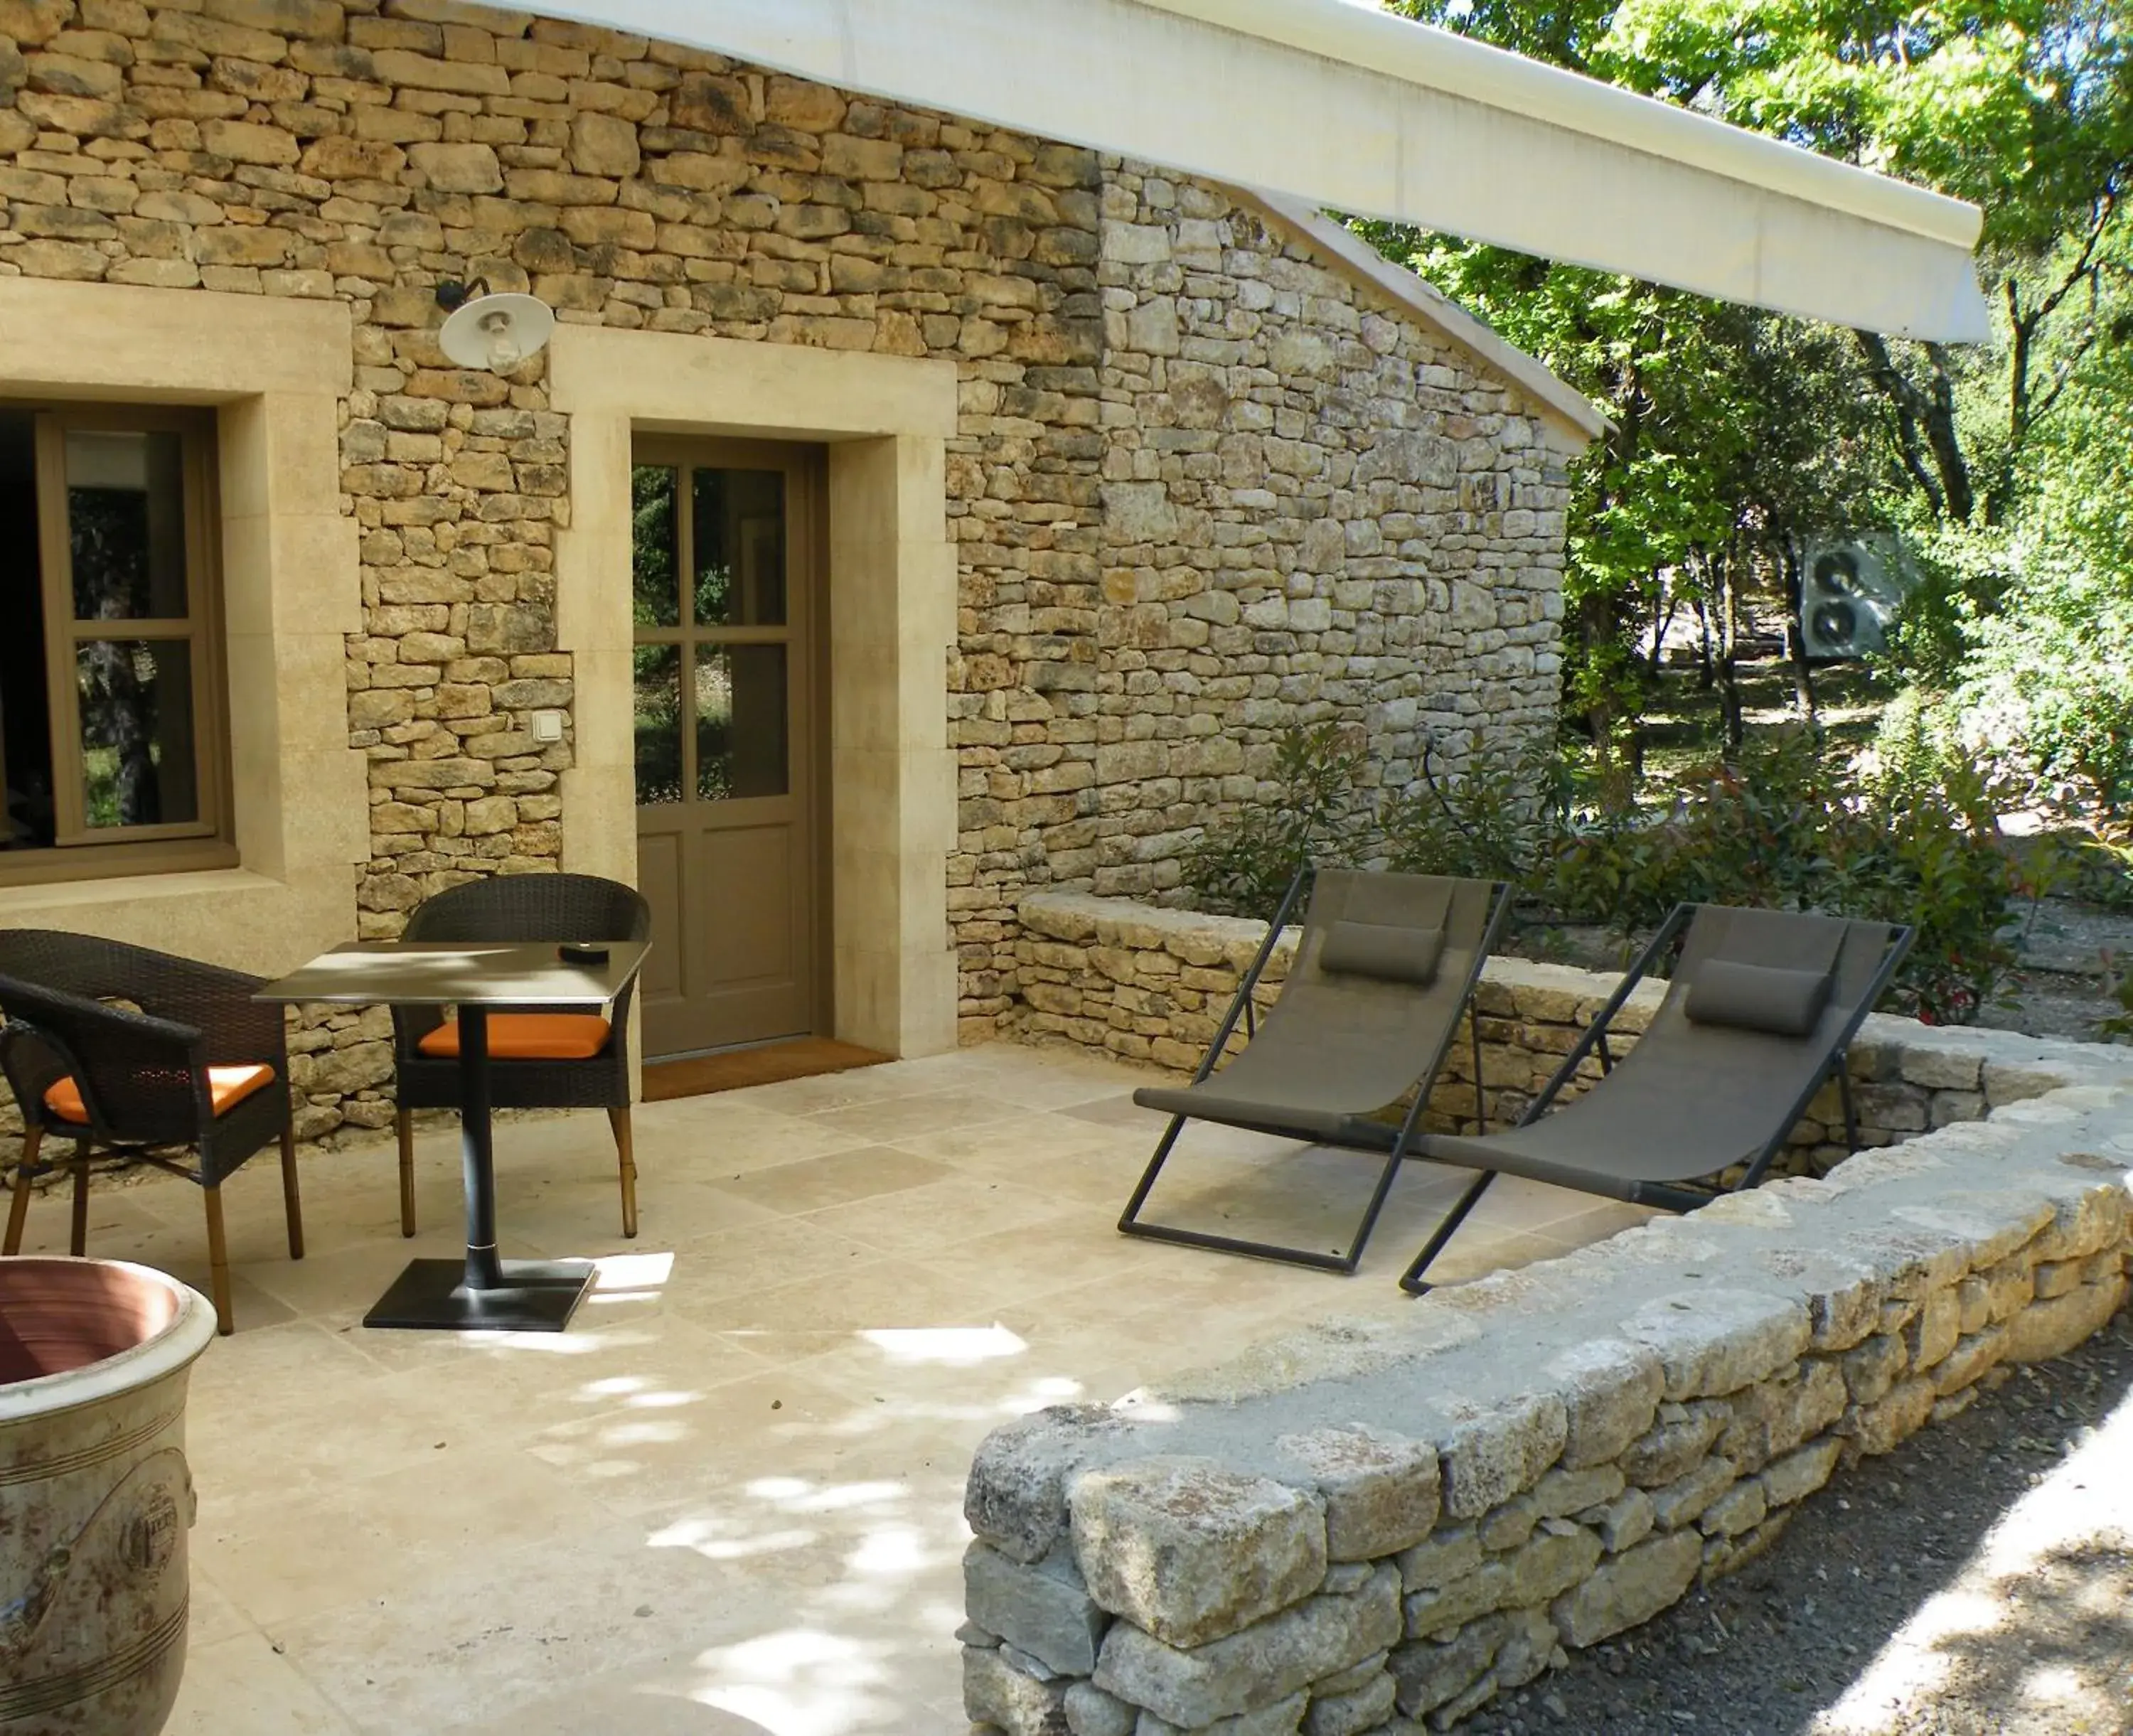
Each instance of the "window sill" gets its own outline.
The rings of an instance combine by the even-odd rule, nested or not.
[[[25,910],[140,903],[144,901],[282,891],[281,882],[233,864],[150,873],[114,873],[59,879],[0,882],[0,922],[19,923]]]
[[[81,848],[0,852],[0,897],[14,890],[44,892],[74,886],[100,886],[116,882],[132,885],[236,870],[239,859],[234,845],[209,839],[125,846],[92,845]]]
[[[283,881],[241,867],[0,887],[0,926],[54,928],[99,935],[259,974],[277,974],[351,936],[352,878],[325,874]]]

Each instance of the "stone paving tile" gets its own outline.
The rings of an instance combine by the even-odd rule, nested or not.
[[[353,1736],[358,1727],[340,1713],[306,1674],[262,1633],[249,1632],[207,1642],[190,1638],[185,1676],[164,1736]]]
[[[725,1183],[725,1190],[782,1214],[798,1214],[918,1187],[946,1178],[951,1172],[947,1165],[888,1146],[869,1146],[751,1171]]]

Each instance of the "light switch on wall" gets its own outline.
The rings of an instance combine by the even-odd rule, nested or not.
[[[540,709],[532,714],[532,734],[536,743],[555,743],[562,740],[564,730],[564,715],[559,709]]]

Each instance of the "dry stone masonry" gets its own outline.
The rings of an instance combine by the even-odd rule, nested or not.
[[[1525,1269],[1430,1293],[1397,1321],[1328,1322],[1111,1406],[1057,1407],[999,1429],[980,1447],[967,1486],[966,1710],[986,1736],[1340,1736],[1438,1729],[1756,1556],[1840,1468],[1959,1411],[2013,1365],[2064,1354],[2124,1306],[2132,1250],[2133,1058],[2121,1051],[1875,1021],[1871,1036],[1891,1079],[1920,1094],[1983,1092],[1990,1115],[1912,1133],[1821,1176],[1788,1178]],[[1561,972],[1544,988],[1566,1012],[1541,1028],[1568,1030],[1571,990]]]
[[[556,866],[575,672],[555,639],[554,536],[570,520],[568,419],[551,408],[540,358],[503,377],[454,368],[436,348],[436,285],[465,280],[542,296],[568,321],[953,360],[962,407],[947,466],[949,527],[959,560],[958,642],[942,700],[961,763],[961,841],[948,874],[966,1037],[988,1037],[1018,1009],[1015,901],[1033,886],[1142,893],[1173,884],[1180,841],[1264,772],[1282,724],[1337,717],[1363,731],[1389,777],[1405,776],[1432,730],[1453,767],[1477,737],[1541,727],[1553,694],[1567,478],[1536,406],[1471,353],[1241,195],[945,115],[904,109],[626,33],[445,0],[0,0],[0,274],[344,301],[354,312],[355,382],[341,416],[344,508],[360,526],[364,629],[347,642],[349,742],[370,759],[370,858],[359,873],[354,928],[389,937],[421,898],[465,877]],[[388,1052],[375,1020],[312,1022],[296,1041],[306,1135],[388,1119]],[[532,715],[565,715],[561,742],[536,742]]]
[[[1093,395],[1070,409],[1095,418],[1081,447],[1095,459],[1092,558],[1038,558],[978,609],[965,565],[961,691],[951,701],[961,763],[963,848],[951,864],[950,906],[961,956],[965,1036],[980,1041],[1016,1020],[1020,964],[1014,900],[1031,885],[1145,896],[1177,886],[1181,850],[1220,806],[1255,791],[1283,725],[1335,720],[1354,730],[1387,782],[1412,780],[1427,743],[1454,771],[1476,747],[1514,744],[1553,723],[1567,481],[1562,458],[1534,408],[1432,329],[1339,271],[1272,213],[1216,189],[1106,160],[1100,174],[1100,340]],[[1026,477],[994,468],[967,514],[993,525],[1025,498]],[[989,535],[951,505],[958,536]]]
[[[1442,343],[1384,313],[1269,225],[1210,190],[1121,170],[1104,185],[1104,564],[1097,788],[1134,820],[1093,862],[1095,892],[1133,894],[1174,885],[1178,836],[1250,769],[1245,750],[1295,719],[1344,720],[1370,740],[1378,775],[1402,787],[1418,774],[1425,738],[1456,763],[1479,736],[1501,739],[1553,727],[1567,479],[1532,422],[1450,361]]]

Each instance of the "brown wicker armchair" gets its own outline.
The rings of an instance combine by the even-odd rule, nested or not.
[[[25,1136],[1,1252],[18,1253],[41,1147],[51,1134],[74,1141],[71,1253],[85,1253],[90,1156],[97,1149],[123,1152],[186,1177],[204,1189],[213,1298],[223,1334],[234,1330],[219,1185],[251,1156],[279,1139],[290,1257],[301,1258],[303,1243],[282,1009],[251,999],[262,979],[123,943],[56,931],[0,929],[0,1064],[24,1118]],[[190,1150],[190,1164],[164,1155],[172,1149]]]
[[[495,1108],[603,1108],[608,1113],[618,1152],[624,1234],[637,1235],[636,1175],[630,1116],[631,1075],[627,1032],[634,983],[619,996],[609,1013],[494,1011],[488,1019],[491,1102]],[[412,913],[402,938],[426,942],[643,941],[650,935],[650,908],[640,892],[619,882],[580,874],[542,873],[495,877],[455,887],[426,901]],[[459,1107],[460,1083],[456,1024],[439,1008],[413,1007],[394,1008],[402,1234],[416,1234],[411,1111]]]

